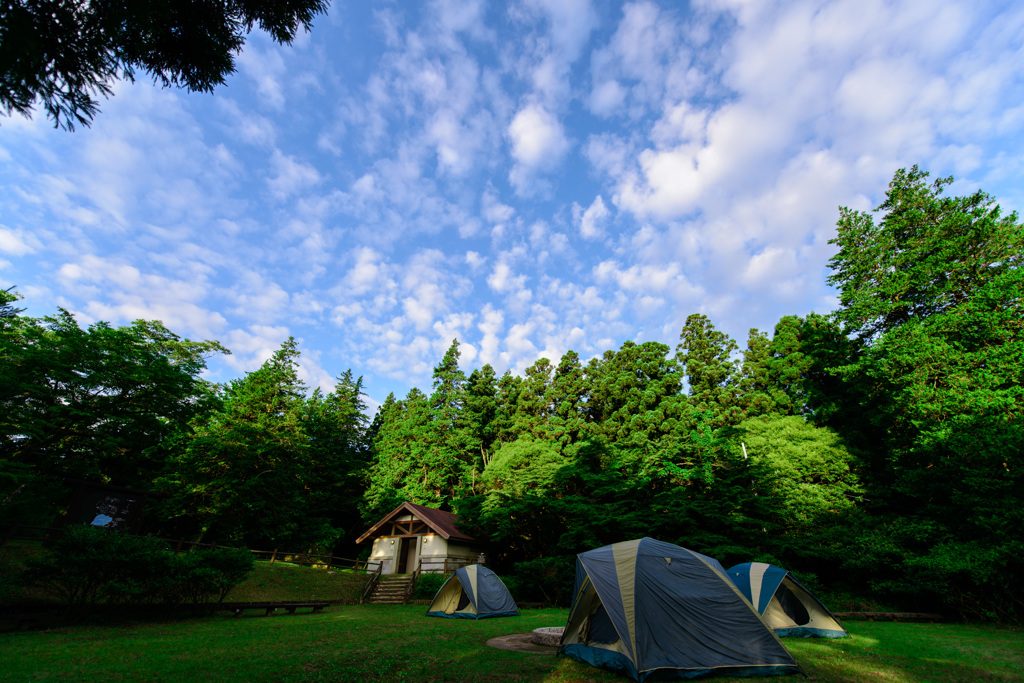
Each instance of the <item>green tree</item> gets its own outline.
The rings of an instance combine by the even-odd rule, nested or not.
[[[750,329],[747,346],[743,353],[739,382],[740,403],[747,417],[777,413],[784,410],[789,401],[785,400],[781,406],[780,401],[784,396],[771,376],[771,342],[765,334],[756,329]]]
[[[563,447],[578,443],[587,436],[587,415],[586,406],[590,399],[590,385],[585,371],[576,352],[571,350],[564,354],[553,374],[553,378],[545,396],[545,401],[550,407],[551,414],[548,420],[550,438],[560,443]]]
[[[1024,261],[1024,237],[1015,212],[1005,216],[992,197],[980,190],[965,197],[942,197],[944,188],[953,182],[952,176],[927,183],[928,174],[917,167],[897,171],[887,190],[886,199],[875,211],[883,214],[877,225],[871,213],[841,207],[836,236],[830,243],[838,245],[839,251],[828,263],[833,272],[826,281],[840,290],[840,306],[835,315],[849,333],[874,338],[913,320],[921,320],[952,311],[969,302],[990,283],[1006,278],[1011,305],[1013,275]]]
[[[473,371],[467,379],[465,397],[465,412],[467,424],[471,439],[471,446],[479,456],[473,464],[474,470],[483,471],[493,454],[493,445],[497,437],[496,420],[498,411],[497,390],[497,380],[495,372],[489,364],[485,364],[481,369]]]
[[[511,413],[512,427],[516,438],[526,435],[539,439],[550,439],[548,420],[553,412],[549,397],[554,368],[548,358],[540,358],[525,370],[515,402],[515,410]]]
[[[147,488],[161,468],[163,442],[204,409],[209,387],[200,377],[208,354],[227,351],[216,342],[192,342],[181,339],[156,322],[138,321],[127,327],[114,327],[101,321],[83,330],[69,312],[62,310],[59,315],[40,319],[20,317],[6,319],[0,335],[0,455],[4,462],[22,464],[50,480],[65,477],[96,480],[123,486]]]
[[[499,445],[515,441],[518,437],[514,421],[514,417],[518,410],[518,404],[523,381],[521,377],[514,375],[507,370],[498,381],[496,397],[497,407],[494,422],[495,441]]]
[[[221,543],[290,548],[333,544],[339,533],[332,525],[330,512],[309,506],[310,487],[317,483],[310,440],[304,428],[303,417],[306,412],[305,389],[297,374],[298,347],[291,337],[258,369],[228,384],[223,391],[223,407],[199,418],[160,482],[170,497],[164,509],[184,527],[191,525],[202,536],[209,533]]]
[[[234,56],[242,50],[246,35],[255,25],[268,32],[277,43],[290,43],[300,27],[310,30],[313,18],[327,9],[325,0],[284,0],[277,2],[246,0],[192,2],[185,0],[140,0],[133,2],[82,2],[78,0],[13,0],[4,3],[0,18],[0,108],[9,115],[13,111],[29,117],[37,98],[55,124],[71,130],[77,124],[89,125],[98,110],[97,95],[110,96],[113,82],[121,77],[132,81],[139,70],[166,86],[180,86],[194,92],[210,92],[234,71]]]
[[[1024,505],[1020,455],[1024,450],[1024,288],[1024,232],[1014,213],[1004,217],[998,205],[983,191],[964,197],[942,197],[952,178],[926,183],[927,174],[916,168],[898,171],[889,186],[878,223],[867,213],[841,209],[830,283],[840,288],[841,308],[834,314],[846,333],[859,335],[862,346],[838,372],[852,389],[843,396],[847,416],[859,411],[866,442],[874,445],[863,454],[865,480],[876,511],[890,514],[887,539],[902,548],[905,573],[921,585],[952,585],[963,609],[982,611],[965,605],[1000,605],[1016,619],[1024,619],[1024,598],[1014,583],[1001,580],[1024,570],[1018,550],[1024,546]],[[986,563],[987,573],[971,574],[966,568]]]
[[[430,487],[434,504],[448,506],[472,483],[476,454],[479,449],[465,410],[466,398],[466,378],[458,364],[460,359],[459,342],[455,339],[433,373],[433,391],[430,398],[431,412],[427,436],[428,448],[422,455],[421,465],[430,471]]]
[[[858,393],[858,386],[847,381],[841,369],[855,362],[862,349],[863,343],[844,334],[840,325],[831,318],[811,312],[804,318],[786,315],[777,323],[769,349],[768,370],[768,391],[775,404],[775,412],[784,415],[803,415],[818,424],[842,428],[848,439],[858,434],[863,429],[861,412],[856,407],[863,398]]]
[[[368,488],[364,497],[363,510],[364,520],[373,521],[403,500],[435,507],[450,507],[453,501],[471,491],[479,446],[465,412],[466,396],[466,379],[458,364],[459,359],[458,340],[454,341],[433,372],[433,391],[429,397],[414,387],[403,401],[394,401],[391,396],[382,407],[378,420],[379,426],[374,441]]]
[[[845,514],[853,509],[862,492],[862,488],[854,470],[855,461],[836,432],[827,428],[814,426],[799,416],[763,416],[749,419],[738,425],[736,440],[742,441],[749,456],[749,465],[760,494],[772,498],[769,508],[778,516],[778,522],[790,530],[811,529],[830,516]]]
[[[690,404],[697,410],[706,413],[712,425],[718,427],[736,423],[743,417],[739,407],[737,366],[732,354],[738,349],[736,343],[724,333],[716,330],[707,316],[700,314],[691,314],[687,319],[681,332],[676,354],[680,364],[684,369],[689,389]]]
[[[626,340],[617,352],[605,354],[601,361],[594,362],[587,368],[593,383],[591,402],[594,413],[601,420],[593,425],[592,431],[602,437],[610,450],[617,455],[619,465],[626,469],[639,487],[651,490],[673,484],[686,466],[693,417],[686,398],[681,395],[682,372],[677,361],[669,356],[669,346],[656,342],[645,342],[639,345]]]
[[[326,395],[318,388],[305,401],[302,411],[302,428],[309,445],[305,482],[307,507],[330,519],[332,527],[341,531],[343,540],[349,544],[361,533],[363,526],[359,510],[359,504],[366,487],[366,480],[370,457],[370,448],[367,436],[366,406],[362,389],[363,377],[355,378],[351,370],[347,370],[337,378],[334,390]]]
[[[14,291],[14,285],[0,291],[0,320],[15,317],[26,309],[18,308],[12,304],[22,298],[21,295]]]
[[[555,443],[524,438],[502,446],[495,454],[491,462],[481,476],[481,483],[487,491],[491,491],[489,509],[503,509],[509,498],[519,498],[529,494],[543,496],[555,490],[555,477],[560,467],[566,463]]]
[[[420,424],[412,425],[415,429],[409,429],[406,419],[410,410],[419,416],[424,426],[428,418],[425,394],[414,388],[402,402],[390,393],[378,410],[370,427],[371,449],[371,459],[368,474],[368,485],[363,497],[362,512],[364,521],[373,523],[404,500],[399,494],[408,463],[408,452],[416,443]]]

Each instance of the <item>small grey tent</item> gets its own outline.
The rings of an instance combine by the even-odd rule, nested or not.
[[[470,618],[474,619],[505,616],[518,616],[518,607],[504,584],[494,572],[481,565],[471,565],[459,569],[443,584],[428,608],[427,615],[432,616],[452,618]]]
[[[623,673],[637,681],[678,678],[689,679],[715,673],[736,676],[780,675],[799,672],[791,655],[725,575],[717,560],[669,543],[645,538],[598,548],[578,555],[574,596],[559,652],[579,661]]]
[[[726,572],[729,578],[759,612],[765,622],[780,636],[820,636],[832,638],[847,637],[846,632],[832,614],[811,591],[804,586],[787,570],[764,563],[744,563],[732,567]]]

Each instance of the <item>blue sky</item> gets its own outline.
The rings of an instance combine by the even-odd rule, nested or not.
[[[337,2],[289,47],[253,33],[228,83],[210,96],[120,82],[90,129],[55,130],[45,117],[0,119],[0,288],[16,284],[30,315],[48,315],[63,305],[84,323],[156,318],[189,339],[218,339],[234,353],[211,364],[209,377],[220,382],[256,368],[289,334],[300,340],[304,381],[327,388],[345,368],[364,376],[371,405],[416,386],[429,390],[431,370],[457,336],[464,367],[520,371],[544,355],[556,362],[570,348],[585,360],[630,340],[675,343],[687,315],[700,311],[744,346],[750,327],[770,331],[781,315],[831,311],[837,296],[824,282],[839,205],[868,209],[877,205],[894,170],[917,163],[935,176],[956,175],[955,193],[988,190],[1007,210],[1024,207],[1024,4],[1004,2],[834,0],[829,2],[526,0],[504,3],[445,0],[436,2]]]

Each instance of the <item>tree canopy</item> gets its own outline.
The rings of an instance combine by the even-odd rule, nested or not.
[[[129,2],[62,0],[13,0],[4,2],[0,18],[0,110],[30,116],[37,99],[56,126],[72,130],[76,124],[89,125],[98,111],[98,96],[109,97],[115,79],[133,80],[139,70],[167,87],[174,85],[196,92],[211,92],[235,69],[235,56],[242,50],[246,35],[256,25],[279,43],[290,43],[300,27],[309,30],[315,16],[326,11],[327,0],[208,0],[200,3],[189,0],[136,0]]]

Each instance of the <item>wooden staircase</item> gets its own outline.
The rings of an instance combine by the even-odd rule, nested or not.
[[[413,574],[402,574],[400,575],[382,575],[378,581],[368,600],[370,604],[382,604],[389,605],[404,604],[411,585],[414,579]]]

